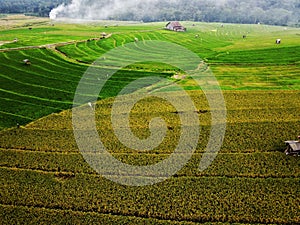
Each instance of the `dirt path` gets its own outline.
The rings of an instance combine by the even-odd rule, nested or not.
[[[89,40],[100,40],[103,38],[90,38],[92,39],[85,40],[73,41],[57,43],[52,44],[48,44],[36,46],[28,46],[12,48],[8,48],[0,49],[0,52],[16,51],[21,50],[37,49],[46,48],[52,49],[56,49],[56,47],[64,46],[66,45],[78,43],[83,43]],[[10,42],[0,42],[0,46],[7,43],[12,43]],[[112,36],[112,34],[110,34],[105,37],[106,38],[108,38]],[[61,51],[56,51],[59,52]]]
[[[5,44],[13,43],[13,41],[0,41],[0,46],[4,45]]]

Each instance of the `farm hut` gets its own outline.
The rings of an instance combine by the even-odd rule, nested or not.
[[[287,146],[285,151],[286,155],[300,155],[300,136],[298,136],[299,140],[297,141],[285,141],[286,145]]]
[[[32,62],[28,59],[24,59],[23,61],[25,65],[30,65],[31,63]]]
[[[95,110],[95,107],[93,103],[89,102],[88,101],[88,106],[93,110]]]
[[[167,23],[165,28],[169,30],[175,31],[178,32],[185,32],[186,30],[186,28],[182,26],[179,22],[175,21],[176,22],[171,22]]]
[[[281,39],[276,39],[276,44],[281,44]]]

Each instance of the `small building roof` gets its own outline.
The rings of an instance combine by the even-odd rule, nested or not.
[[[285,141],[285,143],[291,147],[293,151],[300,151],[300,142],[298,141]]]
[[[170,25],[174,27],[181,26],[181,27],[183,26],[179,23],[181,22],[175,21],[174,21],[167,23],[166,27],[167,26]]]
[[[171,21],[173,22],[168,22],[166,25],[166,29],[176,31],[186,31],[186,28],[183,26],[177,21]]]

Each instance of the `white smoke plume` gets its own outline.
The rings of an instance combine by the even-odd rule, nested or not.
[[[72,2],[67,5],[63,4],[54,9],[50,13],[50,19],[66,18],[75,19],[84,19],[88,20],[93,19],[108,19],[111,17],[115,17],[122,14],[126,13],[141,14],[139,15],[146,14],[153,14],[154,6],[157,3],[162,1],[156,0],[72,0]],[[169,0],[170,2],[179,0]]]
[[[51,20],[60,19],[91,20],[103,20],[107,19],[116,20],[142,20],[147,22],[151,21],[184,20],[214,22],[245,23],[262,23],[279,25],[296,24],[300,24],[300,7],[299,0],[210,0],[73,0],[68,4],[63,4],[54,9],[50,13]]]

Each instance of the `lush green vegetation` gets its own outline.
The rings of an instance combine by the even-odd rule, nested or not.
[[[23,124],[43,116],[69,108],[72,104],[73,93],[76,89],[76,82],[78,82],[85,68],[81,66],[70,63],[58,58],[56,54],[46,49],[39,49],[27,51],[11,52],[1,53],[1,75],[0,77],[2,86],[1,87],[1,127],[9,127],[18,123]],[[22,61],[30,56],[31,65],[25,65]],[[8,60],[10,63],[6,64]]]
[[[189,32],[183,33],[171,32],[161,29],[165,23],[143,24],[106,24],[66,24],[32,23],[32,30],[28,29],[28,21],[9,25],[10,29],[1,31],[1,41],[12,41],[17,37],[18,41],[14,43],[5,43],[0,51],[0,122],[0,168],[1,172],[0,187],[0,219],[2,224],[68,224],[214,224],[300,224],[299,199],[300,164],[299,157],[288,157],[283,153],[285,140],[293,139],[299,135],[300,123],[299,113],[300,105],[299,29],[254,25],[214,24],[185,22]],[[122,162],[134,165],[150,165],[165,159],[173,152],[180,135],[180,123],[178,113],[174,107],[158,98],[146,98],[135,105],[131,112],[130,121],[133,133],[142,139],[149,136],[148,122],[154,117],[160,116],[166,121],[168,129],[166,137],[158,147],[149,152],[136,152],[124,146],[116,137],[110,122],[111,109],[115,95],[126,85],[140,77],[152,75],[166,78],[183,87],[193,100],[201,127],[201,132],[196,152],[188,163],[173,177],[159,184],[143,187],[128,187],[111,182],[97,174],[85,161],[79,151],[73,135],[71,108],[75,90],[82,76],[90,64],[108,50],[133,41],[160,40],[179,44],[198,54],[207,64],[218,80],[223,91],[227,109],[227,128],[223,144],[217,157],[210,167],[202,172],[198,170],[199,162],[205,150],[210,133],[211,111],[205,96],[191,78],[177,79],[171,76],[181,72],[176,68],[163,64],[142,63],[131,65],[119,71],[106,82],[95,108],[96,124],[99,136],[108,150]],[[150,92],[166,90],[180,101],[181,94],[174,91],[172,85],[165,87],[163,82],[146,88]],[[103,31],[112,35],[107,38],[98,39]],[[275,45],[275,38],[282,38],[282,45]],[[96,85],[94,80],[87,80],[91,88]],[[30,59],[31,65],[25,65],[23,59]],[[16,123],[23,125],[16,129]],[[46,46],[54,43],[61,44]]]
[[[48,17],[51,10],[56,7],[60,4],[64,2],[66,3],[71,1],[67,0],[12,0],[8,1],[4,0],[0,0],[0,13],[20,13],[29,14],[37,16]]]
[[[74,92],[80,78],[89,65],[97,59],[105,52],[117,46],[132,42],[137,37],[141,43],[144,40],[158,40],[172,42],[183,46],[198,54],[208,64],[224,90],[299,90],[300,86],[299,80],[299,58],[298,29],[267,26],[261,25],[234,25],[230,24],[223,26],[219,24],[195,23],[187,22],[183,24],[189,29],[187,33],[176,33],[163,30],[164,23],[144,24],[127,24],[121,23],[117,27],[115,21],[105,27],[105,23],[99,24],[57,24],[53,26],[49,24],[35,24],[32,30],[29,30],[27,24],[32,21],[31,17],[22,27],[1,31],[3,41],[12,41],[1,46],[5,50],[0,51],[1,79],[1,122],[0,127],[4,128],[20,124],[24,124],[51,113],[60,111],[71,107]],[[149,74],[167,77],[179,72],[165,65],[140,65],[136,64],[121,72],[107,83],[106,88],[101,94],[101,98],[113,96],[127,83],[141,75],[143,71],[147,70]],[[198,89],[192,79],[176,81],[188,90]],[[28,58],[32,61],[31,66],[24,65],[23,60]],[[4,48],[16,48],[23,47],[21,51],[8,51]],[[275,40],[279,36],[282,40],[282,45],[275,45]],[[112,35],[108,38],[101,39],[101,32]],[[72,42],[68,44],[61,44],[47,48],[48,44],[59,43]],[[40,49],[32,49],[28,46],[40,46]],[[18,38],[17,42],[13,42],[14,38]],[[247,35],[246,40],[241,37]]]

